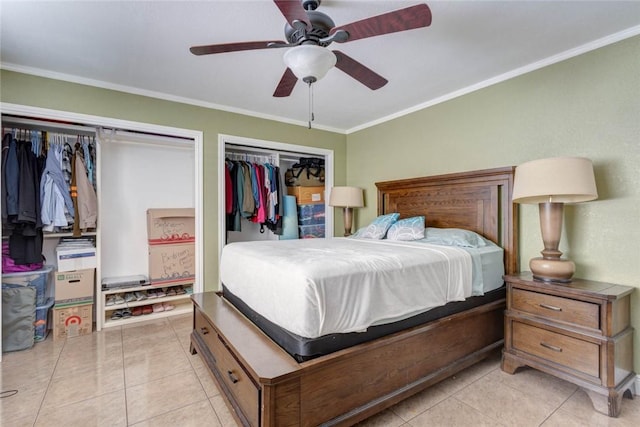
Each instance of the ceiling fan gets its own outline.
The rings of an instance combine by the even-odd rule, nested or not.
[[[189,49],[195,55],[204,55],[249,50],[273,48],[290,48],[283,57],[287,67],[273,95],[275,97],[285,97],[290,95],[299,78],[310,85],[324,76],[328,70],[334,66],[374,91],[382,87],[389,81],[341,51],[326,48],[333,42],[342,43],[397,32],[429,26],[432,20],[430,8],[425,3],[386,13],[337,27],[329,16],[316,10],[322,0],[273,0],[287,21],[284,31],[286,40],[255,41],[195,46]]]

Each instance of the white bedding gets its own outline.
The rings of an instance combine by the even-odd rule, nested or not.
[[[221,279],[227,289],[240,298],[252,309],[279,326],[303,337],[314,338],[327,334],[363,331],[370,326],[403,319],[451,301],[460,301],[472,295],[472,258],[468,250],[457,247],[411,242],[333,238],[278,241],[242,242],[227,244],[222,253],[220,268]]]

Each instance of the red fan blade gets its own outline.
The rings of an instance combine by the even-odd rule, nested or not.
[[[329,33],[333,34],[338,30],[344,30],[350,35],[346,41],[351,41],[374,36],[397,32],[429,26],[432,20],[432,16],[429,7],[425,4],[418,5],[379,15],[334,28]]]
[[[282,41],[252,41],[250,42],[244,42],[221,44],[198,46],[194,46],[190,48],[191,53],[195,55],[204,55],[248,50],[263,49],[269,48],[270,43],[282,44],[287,43]]]
[[[275,97],[286,97],[291,94],[293,89],[297,82],[297,78],[290,68],[287,68],[284,73],[273,95]]]
[[[288,22],[293,28],[298,28],[294,25],[295,21],[303,22],[307,29],[311,29],[310,21],[306,12],[302,5],[301,1],[297,0],[274,0],[274,2]]]
[[[384,78],[347,55],[340,51],[334,50],[333,52],[337,58],[336,67],[371,89],[376,90],[384,86],[388,81]]]

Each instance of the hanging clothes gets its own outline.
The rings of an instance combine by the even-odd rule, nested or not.
[[[244,160],[232,160],[228,158],[225,161],[225,209],[227,216],[226,231],[241,231],[241,223],[239,219],[243,218],[266,227],[276,234],[282,234],[282,202],[282,195],[280,188],[279,168],[267,162],[263,163],[251,162]]]
[[[7,209],[5,218],[3,209],[3,227],[9,235],[9,250],[10,256],[17,265],[41,263],[43,238],[42,233],[42,223],[40,217],[40,190],[39,186],[42,168],[29,140],[13,140],[10,144],[5,169],[5,179],[11,179],[7,183],[7,197],[4,201]],[[15,146],[16,154],[16,159],[13,158],[13,146]],[[18,173],[16,182],[15,169],[16,165]]]
[[[94,188],[89,180],[82,155],[80,150],[77,147],[75,155],[75,173],[77,193],[77,208],[75,221],[80,229],[85,230],[89,228],[95,228],[97,223],[97,196]]]
[[[62,166],[62,160],[64,147],[59,144],[51,144],[48,149],[45,167],[40,184],[42,204],[41,217],[43,224],[43,230],[49,232],[54,231],[55,227],[67,227],[70,223],[65,210],[72,219],[75,215],[75,212],[72,199],[71,199],[69,186],[64,177]]]

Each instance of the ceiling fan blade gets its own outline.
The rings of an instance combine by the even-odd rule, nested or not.
[[[273,95],[275,97],[286,97],[291,94],[293,89],[297,82],[297,78],[290,68],[287,68],[284,73]]]
[[[336,67],[347,74],[371,89],[376,90],[382,87],[388,83],[386,79],[376,73],[359,62],[340,51],[334,50],[333,52],[337,58]]]
[[[301,1],[297,0],[274,0],[274,2],[288,22],[293,28],[300,28],[301,24],[296,25],[294,21],[298,21],[304,24],[303,28],[305,27],[310,30],[311,26],[310,21],[306,12],[302,5]]]
[[[197,46],[194,46],[190,48],[191,53],[195,55],[204,55],[248,50],[263,49],[269,48],[271,43],[279,44],[283,44],[287,42],[273,40],[275,41],[256,41],[232,43]]]
[[[350,35],[346,41],[351,41],[369,37],[397,32],[429,26],[432,20],[432,16],[429,7],[425,4],[418,5],[398,10],[372,17],[334,28],[330,32],[330,36],[339,30],[344,30]]]

